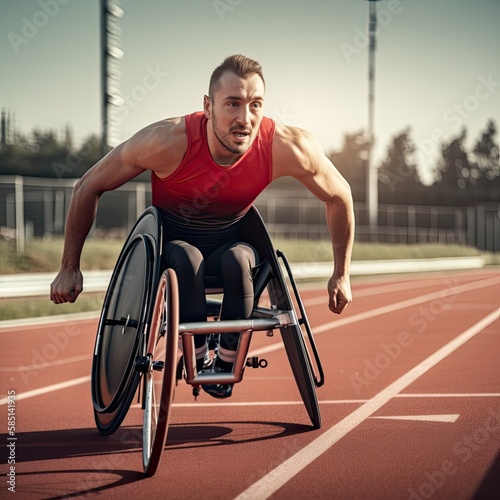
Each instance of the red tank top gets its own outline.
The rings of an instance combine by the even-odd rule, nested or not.
[[[272,182],[272,156],[271,149],[276,125],[272,119],[263,117],[257,137],[249,150],[241,156],[236,163],[228,167],[223,167],[215,163],[211,157],[206,138],[207,119],[202,111],[185,116],[185,125],[188,142],[187,150],[181,163],[174,173],[165,179],[160,179],[152,172],[152,200],[154,205],[166,211],[178,221],[193,228],[236,221],[246,213],[256,198]]]

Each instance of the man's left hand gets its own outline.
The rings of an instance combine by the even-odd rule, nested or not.
[[[350,284],[349,277],[339,277],[334,274],[328,281],[329,305],[329,309],[336,314],[340,314],[352,300],[352,294]]]

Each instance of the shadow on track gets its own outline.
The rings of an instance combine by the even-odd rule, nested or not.
[[[279,422],[255,421],[227,421],[219,423],[210,422],[204,423],[197,423],[197,425],[185,424],[170,424],[166,445],[166,453],[170,450],[181,448],[183,449],[246,443],[281,438],[315,430],[309,425],[295,424]],[[239,427],[244,428],[244,433],[238,432]],[[265,426],[265,433],[261,430]]]
[[[500,454],[498,454],[489,469],[475,493],[471,500],[484,500],[488,499],[499,498],[500,492]]]
[[[123,426],[110,436],[102,436],[93,428],[31,432],[19,434],[16,463],[20,464],[15,476],[19,479],[16,492],[52,500],[97,494],[147,478],[140,469],[142,444],[142,428],[138,426]],[[218,423],[176,424],[170,425],[165,452],[168,456],[169,450],[231,445],[283,438],[314,430],[308,425],[261,421],[228,421]],[[64,470],[40,470],[40,464],[45,461],[66,459]],[[137,470],[124,470],[130,462],[127,456],[134,453],[138,455],[137,460]],[[23,484],[22,476],[30,477],[29,484]]]

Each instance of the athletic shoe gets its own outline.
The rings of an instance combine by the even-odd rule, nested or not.
[[[208,394],[213,397],[219,399],[226,399],[232,395],[233,384],[205,384],[207,385],[202,385],[202,389]],[[227,373],[228,371],[223,369],[219,366],[215,366],[217,363],[217,359],[215,359],[210,369],[203,370],[201,373]]]
[[[207,370],[211,368],[213,363],[213,359],[211,358],[210,353],[207,345],[207,349],[205,353],[203,358],[198,358],[196,359],[197,371],[199,372],[205,370]]]
[[[198,372],[202,371],[200,370],[211,368],[213,360],[210,354],[208,342],[205,345],[195,349],[196,359],[196,367]],[[181,337],[179,335],[178,344],[178,348],[183,354],[183,345]]]

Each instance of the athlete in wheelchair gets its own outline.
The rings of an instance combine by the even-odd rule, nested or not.
[[[311,391],[312,363],[302,345],[302,336],[283,334],[305,324],[312,342],[308,324],[292,278],[302,317],[297,319],[278,260],[282,255],[274,250],[264,225],[252,204],[255,199],[273,180],[286,175],[295,177],[325,204],[327,222],[332,239],[334,271],[328,282],[329,309],[340,314],[351,300],[349,269],[354,229],[353,205],[349,186],[324,154],[317,140],[301,129],[277,124],[263,115],[265,85],[261,67],[257,62],[238,54],[227,58],[212,74],[201,112],[157,122],[143,129],[111,151],[81,178],[75,186],[67,218],[65,242],[61,268],[51,286],[51,298],[55,303],[74,302],[82,290],[83,280],[80,270],[80,254],[95,217],[99,197],[106,191],[115,189],[146,170],[151,170],[153,205],[141,217],[129,236],[116,266],[103,307],[96,344],[93,372],[93,399],[98,428],[104,434],[112,432],[120,425],[133,397],[141,373],[146,381],[161,372],[165,394],[154,395],[153,384],[146,385],[143,406],[156,422],[169,416],[162,398],[171,399],[177,371],[173,367],[178,338],[183,354],[182,369],[187,382],[216,398],[231,397],[234,383],[241,381],[251,331],[279,328],[301,393]],[[144,469],[154,474],[163,443],[153,447],[150,435]],[[302,395],[315,428],[321,425],[315,394]],[[259,297],[266,287],[271,299],[271,309],[259,307]],[[207,292],[223,292],[222,302],[207,299]],[[213,347],[208,340],[217,338],[216,356],[210,356]],[[138,335],[125,335],[129,329],[135,329]],[[111,334],[117,327],[122,335]],[[213,316],[219,321],[206,321]]]

